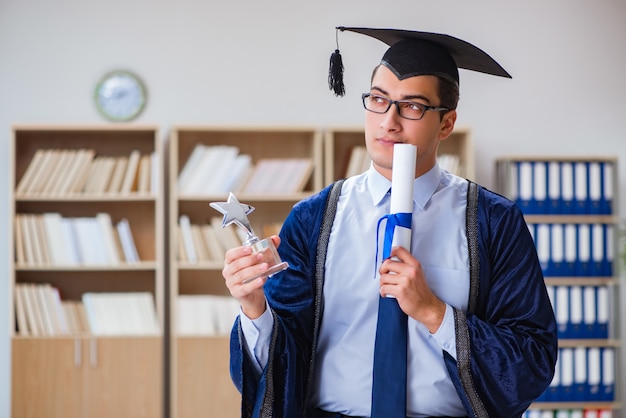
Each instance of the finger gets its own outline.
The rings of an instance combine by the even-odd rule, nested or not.
[[[275,247],[278,248],[281,242],[281,240],[279,236],[277,235],[273,235],[270,237],[272,241],[273,242]]]
[[[233,248],[228,250],[225,254],[225,264],[229,264],[236,260],[241,258],[252,253],[252,248],[248,245],[244,245],[242,246]]]

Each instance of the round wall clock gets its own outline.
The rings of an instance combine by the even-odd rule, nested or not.
[[[138,76],[131,72],[123,70],[117,70],[105,74],[96,85],[94,98],[96,106],[100,113],[108,119],[112,121],[123,122],[133,120],[142,112],[145,107],[147,96],[146,90],[144,85]]]

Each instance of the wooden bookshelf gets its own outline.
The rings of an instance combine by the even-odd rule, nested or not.
[[[328,184],[333,181],[344,177],[350,160],[351,153],[355,147],[365,145],[364,131],[363,127],[334,126],[326,130],[324,136],[324,159],[325,163],[324,176],[324,182]],[[475,181],[475,162],[474,151],[470,129],[465,127],[456,127],[450,137],[440,143],[438,151],[439,156],[446,154],[457,157],[459,165],[456,174],[462,177]]]
[[[171,329],[170,354],[171,416],[181,418],[212,416],[228,418],[240,416],[240,396],[230,379],[229,368],[229,334],[209,335],[205,333],[197,335],[180,335],[177,326],[178,297],[182,295],[229,295],[222,276],[223,260],[199,260],[192,262],[181,257],[178,227],[181,215],[187,216],[191,225],[205,226],[215,217],[222,218],[221,214],[209,206],[209,202],[226,201],[228,196],[226,192],[217,194],[197,193],[184,193],[179,190],[186,188],[182,182],[179,188],[179,178],[197,145],[236,147],[238,154],[250,156],[252,166],[264,159],[278,159],[302,158],[309,159],[313,167],[307,182],[299,191],[283,193],[235,193],[240,202],[254,206],[256,210],[249,215],[249,219],[257,235],[261,237],[266,234],[266,226],[280,224],[297,201],[321,189],[323,185],[322,134],[316,127],[282,127],[176,126],[171,131],[169,141],[169,247],[170,311]],[[280,172],[269,181],[280,181]],[[214,171],[207,175],[219,176]]]
[[[10,180],[11,187],[10,202],[9,239],[14,244],[20,229],[15,227],[17,217],[26,214],[40,217],[46,213],[55,213],[68,220],[79,218],[93,218],[100,213],[108,214],[113,226],[123,219],[128,220],[138,257],[137,262],[131,262],[120,252],[118,262],[93,263],[84,258],[77,263],[63,264],[49,258],[41,262],[18,258],[21,246],[11,245],[9,291],[12,296],[20,284],[50,285],[59,290],[61,300],[79,302],[86,293],[141,293],[150,297],[158,329],[148,335],[121,334],[97,335],[88,331],[33,335],[15,326],[12,335],[12,416],[79,417],[89,411],[89,417],[127,416],[152,418],[163,415],[164,384],[163,369],[165,307],[164,302],[164,195],[162,154],[158,128],[154,126],[123,125],[17,125],[12,127]],[[150,173],[153,183],[140,191],[136,183],[124,193],[121,189],[92,191],[79,188],[59,193],[56,187],[29,191],[20,188],[20,183],[28,173],[34,157],[44,149],[66,154],[83,149],[92,150],[92,158],[105,157],[112,160],[130,156],[134,152],[151,158]],[[63,173],[57,177],[57,182],[70,178],[71,168],[75,160],[67,157],[54,168]],[[49,249],[66,245],[60,237],[48,234],[45,241]],[[16,323],[14,303],[10,308],[12,323]],[[95,234],[89,243],[100,241],[102,236]],[[40,179],[53,178],[52,171]]]

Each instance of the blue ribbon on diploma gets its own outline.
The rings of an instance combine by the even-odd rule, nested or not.
[[[380,225],[382,221],[386,219],[387,221],[385,228],[384,242],[383,247],[383,260],[389,257],[392,247],[394,233],[397,226],[411,229],[412,213],[397,213],[395,214],[389,214],[380,218],[377,225],[377,241],[375,267],[375,277],[379,250],[378,246]]]

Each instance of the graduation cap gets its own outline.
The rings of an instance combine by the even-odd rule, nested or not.
[[[381,64],[386,66],[400,79],[421,75],[435,75],[445,78],[459,85],[459,80],[458,68],[466,69],[503,77],[511,78],[508,72],[484,51],[467,42],[449,35],[435,33],[393,29],[384,29],[338,26],[336,31],[349,31],[366,35],[377,39],[390,46],[382,57]],[[343,96],[345,92],[343,81],[343,64],[338,45],[336,51],[331,55],[329,75],[329,87],[338,96]]]

